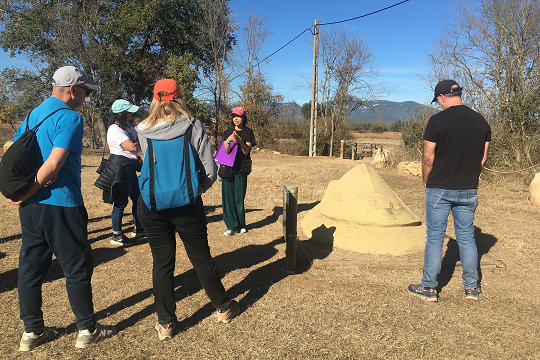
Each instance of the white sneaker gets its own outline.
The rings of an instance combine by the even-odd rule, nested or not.
[[[93,344],[105,339],[111,337],[116,334],[116,330],[114,326],[110,325],[102,325],[96,322],[96,327],[94,332],[92,333],[87,329],[79,331],[79,334],[75,346],[77,348],[84,349],[88,347]]]
[[[228,230],[224,232],[223,235],[228,236],[232,236],[238,233],[236,230]]]
[[[53,327],[45,327],[43,332],[39,335],[33,332],[28,333],[24,332],[21,339],[19,351],[31,351],[37,346],[47,341],[56,337],[57,333]]]
[[[239,232],[240,233],[247,233],[247,229],[245,228],[241,228]]]

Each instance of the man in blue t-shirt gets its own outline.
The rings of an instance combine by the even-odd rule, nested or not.
[[[477,300],[481,292],[479,284],[478,263],[478,255],[473,226],[475,211],[478,205],[477,190],[480,172],[487,160],[489,144],[491,139],[491,130],[484,117],[463,104],[461,100],[461,88],[454,80],[443,80],[436,85],[433,102],[437,102],[443,110],[430,118],[424,133],[424,149],[422,165],[423,180],[425,188],[426,220],[426,244],[422,283],[418,285],[409,285],[409,293],[431,302],[437,301],[437,277],[441,270],[443,245],[449,212],[452,211],[454,221],[456,241],[459,247],[460,257],[463,270],[462,280],[465,290],[466,299]]]
[[[36,135],[44,161],[27,192],[16,199],[9,199],[14,204],[18,204],[22,234],[22,242],[19,259],[18,278],[18,288],[20,316],[24,323],[24,331],[20,344],[20,351],[30,351],[36,346],[55,337],[57,333],[53,327],[45,327],[42,310],[42,283],[52,261],[52,254],[56,256],[66,278],[66,289],[79,332],[75,347],[85,348],[98,341],[113,335],[116,331],[113,326],[105,326],[96,322],[93,307],[91,281],[93,270],[92,250],[87,238],[87,227],[88,217],[81,192],[81,161],[83,129],[83,119],[74,109],[80,107],[93,90],[99,89],[98,85],[92,83],[82,71],[72,66],[66,66],[58,69],[53,76],[52,81],[53,88],[51,96],[33,110],[19,128],[13,139],[17,140],[25,130],[27,121],[30,129],[54,111],[60,109],[46,120],[36,131]]]

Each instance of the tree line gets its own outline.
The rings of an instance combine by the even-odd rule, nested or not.
[[[35,71],[5,68],[0,75],[0,121],[7,122],[21,119],[50,93],[50,77],[57,67],[68,64],[79,67],[102,87],[81,109],[92,148],[101,146],[105,138],[105,124],[110,114],[110,106],[115,99],[124,98],[146,109],[151,99],[153,83],[161,77],[173,78],[179,83],[190,112],[211,129],[210,134],[217,142],[220,131],[230,124],[228,116],[231,106],[244,106],[248,112],[250,123],[262,145],[275,145],[278,139],[297,139],[298,148],[308,148],[309,124],[303,114],[305,109],[311,109],[310,103],[302,105],[302,114],[285,115],[281,106],[284,97],[276,93],[264,70],[269,61],[263,47],[271,33],[260,14],[249,14],[244,24],[237,24],[226,0],[86,0],[72,1],[6,0],[0,3],[0,46],[13,54],[22,55],[35,66]],[[430,70],[423,78],[430,88],[443,78],[454,78],[464,89],[464,102],[485,116],[492,128],[492,142],[488,167],[525,168],[540,164],[540,2],[533,0],[478,0],[473,4],[457,1],[454,5],[454,14],[429,56]],[[374,55],[360,36],[337,26],[320,28],[318,104],[317,154],[333,156],[339,143],[335,138],[346,138],[351,126],[345,123],[346,117],[369,100],[384,98],[388,92],[374,64]],[[401,130],[406,146],[421,147],[425,122],[438,108],[427,106],[392,126],[392,130]],[[371,131],[389,128],[380,123],[371,125]],[[300,85],[311,89],[311,77]]]
[[[104,145],[107,119],[111,115],[110,106],[115,99],[124,98],[144,109],[150,104],[153,84],[161,77],[174,78],[181,87],[184,100],[191,113],[211,129],[210,134],[217,141],[221,129],[229,124],[228,116],[231,107],[237,105],[245,107],[249,115],[249,121],[261,142],[271,144],[276,136],[270,123],[277,120],[283,97],[275,92],[263,69],[267,62],[263,46],[272,32],[265,26],[265,19],[256,14],[249,14],[242,27],[236,22],[227,0],[114,0],[46,1],[30,0],[22,1],[8,0],[0,3],[0,47],[14,55],[22,55],[35,67],[35,71],[5,68],[0,75],[0,121],[5,122],[19,121],[34,107],[50,94],[50,77],[57,67],[68,64],[79,67],[100,85],[100,90],[89,99],[81,110],[91,146],[95,148]],[[376,81],[376,72],[371,64],[374,57],[358,35],[350,35],[342,29],[335,27],[321,35],[321,60],[325,69],[320,88],[321,127],[319,140],[332,156],[334,134],[349,114],[378,93],[371,80]],[[242,32],[243,44],[238,44],[237,30]]]

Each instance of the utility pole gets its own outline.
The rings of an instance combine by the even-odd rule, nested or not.
[[[314,41],[313,64],[312,89],[311,110],[310,135],[309,150],[309,156],[316,156],[316,145],[317,117],[318,79],[318,61],[319,39],[319,19],[315,20],[314,33]]]

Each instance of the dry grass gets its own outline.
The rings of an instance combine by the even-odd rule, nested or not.
[[[351,136],[355,139],[382,139],[401,140],[402,138],[402,134],[398,132],[387,132],[379,133],[363,132],[359,132],[353,131]]]
[[[111,206],[101,202],[99,190],[93,186],[100,154],[83,155],[83,192],[90,219],[89,239],[94,250],[95,269],[93,279],[94,303],[97,316],[104,324],[116,324],[119,334],[84,351],[74,349],[76,332],[65,290],[65,282],[58,264],[54,261],[43,288],[45,322],[60,329],[60,337],[26,354],[18,353],[18,344],[23,328],[18,316],[16,281],[18,254],[21,240],[17,209],[4,201],[0,202],[3,220],[0,236],[0,292],[2,336],[0,340],[0,358],[69,359],[112,358],[147,359],[520,359],[539,358],[539,286],[540,251],[537,242],[540,237],[540,210],[529,203],[526,185],[510,183],[505,187],[481,183],[479,190],[480,206],[477,211],[478,243],[482,252],[504,261],[506,269],[491,268],[482,270],[483,295],[479,302],[464,301],[460,268],[444,267],[440,278],[443,285],[439,303],[426,303],[407,294],[407,284],[420,281],[422,269],[380,268],[314,268],[296,275],[287,275],[283,269],[285,265],[281,225],[275,222],[269,202],[271,198],[281,205],[283,185],[299,185],[299,219],[321,199],[329,181],[340,177],[358,163],[348,160],[296,157],[259,152],[253,155],[254,166],[248,182],[247,209],[248,233],[228,238],[221,235],[225,228],[222,220],[220,183],[216,183],[203,197],[208,213],[208,229],[211,249],[229,294],[239,301],[242,311],[229,325],[217,325],[208,300],[180,244],[177,249],[176,289],[179,330],[172,342],[160,343],[153,329],[156,319],[153,307],[151,276],[152,257],[145,239],[137,246],[121,249],[109,245]],[[408,206],[420,217],[424,216],[422,180],[389,170],[379,170],[380,174]],[[363,259],[370,256],[337,249],[324,249],[302,236],[304,248],[314,257],[333,259]],[[421,260],[422,253],[408,257]],[[451,226],[447,235],[454,237]]]

